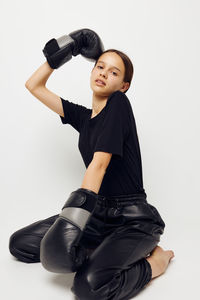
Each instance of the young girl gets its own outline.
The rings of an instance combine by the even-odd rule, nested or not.
[[[63,124],[69,124],[79,132],[79,149],[85,165],[86,170],[81,189],[88,189],[98,194],[97,205],[76,246],[74,265],[71,270],[76,272],[71,290],[80,300],[99,299],[130,299],[143,289],[152,279],[164,273],[170,261],[174,256],[174,252],[170,250],[163,250],[158,244],[164,231],[165,224],[156,208],[147,201],[147,197],[143,185],[141,156],[135,121],[130,101],[125,94],[130,86],[133,74],[133,64],[126,54],[115,49],[109,49],[101,54],[96,61],[91,73],[90,86],[93,92],[92,101],[92,109],[63,99],[47,89],[45,85],[53,70],[46,61],[33,75],[35,82],[34,88],[29,88],[31,93],[47,106],[59,115]],[[55,224],[60,215],[55,215],[46,219],[38,221],[15,232],[10,236],[9,247],[11,254],[22,262],[31,263],[41,261],[41,240],[43,244],[45,235]],[[53,253],[53,257],[59,257],[61,250],[60,244],[58,250]],[[67,253],[64,253],[60,261],[68,261]],[[74,231],[68,226],[66,233]],[[54,236],[53,244],[57,243],[57,236]]]

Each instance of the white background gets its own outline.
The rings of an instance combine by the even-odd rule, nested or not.
[[[139,294],[137,299],[166,299],[173,298],[186,299],[198,296],[199,270],[199,193],[199,128],[199,111],[200,37],[199,32],[200,18],[200,5],[198,0],[171,0],[79,1],[47,1],[42,0],[26,1],[20,0],[16,1],[2,0],[0,6],[1,53],[0,57],[1,111],[1,145],[0,149],[1,167],[1,241],[0,271],[1,281],[1,295],[5,299],[45,299],[75,299],[70,290],[74,274],[57,274],[46,271],[40,264],[26,264],[18,261],[9,253],[8,242],[10,235],[15,231],[36,221],[59,213],[69,194],[81,186],[85,171],[85,167],[78,149],[78,133],[69,125],[63,125],[59,116],[34,97],[25,87],[25,82],[45,60],[42,50],[47,41],[79,29],[88,28],[98,33],[104,43],[105,49],[115,48],[124,52],[131,58],[135,71],[131,87],[126,94],[131,102],[137,126],[143,165],[143,180],[149,203],[157,207],[166,224],[166,229],[159,245],[165,249],[173,249],[175,256],[166,272]],[[47,83],[47,87],[56,94],[75,103],[92,108],[92,91],[89,84],[90,74],[93,64],[79,55],[52,73]]]

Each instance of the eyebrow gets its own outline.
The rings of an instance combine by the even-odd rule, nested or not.
[[[121,72],[121,70],[114,66],[111,66],[116,69],[120,72]],[[98,62],[102,63],[106,63],[103,61],[98,61]]]

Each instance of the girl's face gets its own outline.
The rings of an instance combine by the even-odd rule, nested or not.
[[[96,96],[108,96],[113,92],[117,90],[119,90],[123,92],[128,89],[129,83],[127,82],[126,84],[123,80],[125,69],[125,67],[123,61],[119,55],[117,53],[113,52],[108,52],[101,55],[98,60],[95,67],[92,70],[90,78],[90,86]],[[99,80],[103,80],[104,84],[101,84],[95,81],[99,79]]]

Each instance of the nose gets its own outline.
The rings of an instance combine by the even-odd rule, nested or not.
[[[104,77],[104,78],[108,76],[106,76],[106,71],[105,70],[101,70],[100,75]]]

